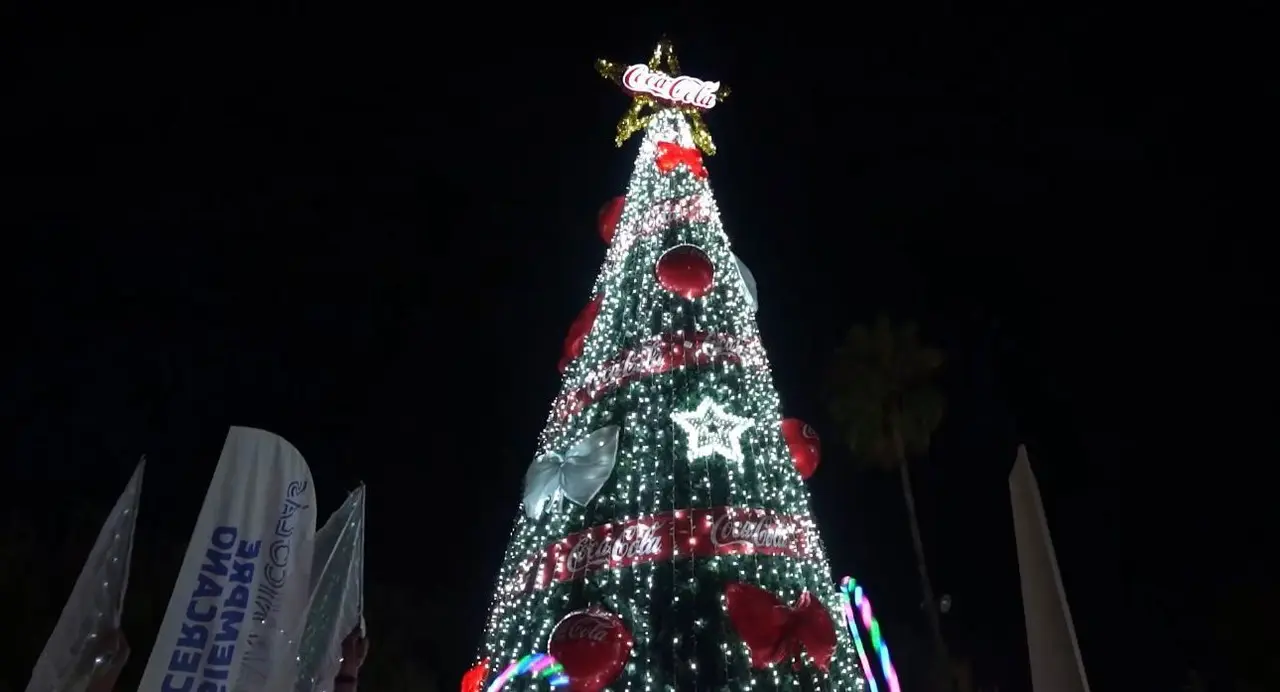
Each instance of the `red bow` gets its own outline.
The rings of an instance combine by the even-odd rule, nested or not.
[[[727,610],[731,621],[750,651],[753,668],[764,668],[791,658],[798,667],[801,648],[806,651],[819,669],[826,672],[837,645],[837,641],[833,622],[823,606],[807,592],[803,593],[792,607],[782,603],[771,593],[758,587],[740,583],[729,583],[725,590]]]
[[[686,148],[672,142],[657,142],[656,165],[662,173],[669,173],[678,166],[683,164],[697,177],[704,178],[708,175],[703,163],[701,153],[695,148]]]

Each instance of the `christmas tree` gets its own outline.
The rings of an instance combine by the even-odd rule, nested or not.
[[[861,690],[864,683],[843,620],[841,602],[811,516],[805,480],[817,464],[817,441],[810,428],[790,418],[784,423],[755,320],[754,280],[732,252],[712,194],[703,157],[715,151],[700,114],[728,95],[720,84],[682,76],[669,44],[661,42],[648,63],[626,66],[599,60],[597,70],[623,87],[633,101],[617,130],[619,146],[635,133],[644,133],[626,195],[602,213],[602,231],[610,245],[590,299],[571,329],[561,363],[563,382],[525,479],[523,504],[504,559],[478,665],[464,678],[464,691],[494,684],[500,673],[507,689],[544,689],[559,684],[571,690]]]

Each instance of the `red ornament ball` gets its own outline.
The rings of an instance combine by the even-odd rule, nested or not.
[[[548,643],[548,653],[562,665],[569,682],[565,689],[569,692],[598,692],[614,681],[623,669],[630,655],[634,642],[632,635],[619,616],[600,607],[593,607],[568,614],[554,628]]]
[[[819,466],[821,454],[821,445],[819,437],[813,427],[799,419],[793,418],[788,418],[781,421],[782,433],[790,452],[796,469],[804,480],[808,480]]]
[[[571,325],[562,347],[562,356],[558,366],[562,374],[570,362],[581,355],[584,347],[585,341],[593,326],[602,302],[602,296],[598,295],[582,309]]]
[[[611,244],[623,211],[625,200],[624,196],[618,196],[603,205],[598,215],[598,231],[601,238],[606,244]]]
[[[461,692],[481,692],[483,688],[483,683],[488,674],[488,669],[489,659],[487,658],[481,661],[471,668],[463,677],[461,683]]]
[[[655,271],[658,282],[665,289],[687,299],[698,298],[708,293],[714,284],[714,266],[705,252],[696,246],[687,244],[674,247],[666,251],[658,260]]]

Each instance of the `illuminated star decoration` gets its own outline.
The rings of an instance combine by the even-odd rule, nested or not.
[[[695,459],[718,454],[739,464],[743,462],[741,443],[742,433],[754,425],[753,419],[728,413],[725,409],[709,397],[703,399],[696,410],[687,412],[674,412],[670,414],[673,421],[686,431],[688,437],[689,459]]]
[[[655,110],[666,108],[676,109],[684,114],[689,123],[693,140],[696,146],[708,155],[715,155],[716,149],[701,115],[701,111],[728,97],[731,90],[717,82],[702,82],[711,86],[709,103],[694,105],[683,100],[674,101],[661,98],[653,94],[631,89],[624,82],[624,76],[632,66],[601,59],[596,61],[596,69],[601,75],[619,85],[632,96],[632,103],[618,124],[615,145],[620,146],[635,133],[644,129]],[[667,77],[668,81],[682,77],[678,61],[670,42],[664,38],[658,44],[646,65],[649,71]]]

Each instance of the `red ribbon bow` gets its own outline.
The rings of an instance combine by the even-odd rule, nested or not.
[[[656,165],[662,173],[669,173],[680,165],[684,165],[696,176],[704,179],[707,175],[701,155],[697,148],[686,148],[672,142],[657,142]]]
[[[764,668],[792,658],[794,665],[799,666],[801,649],[807,652],[819,669],[826,672],[837,645],[834,625],[825,608],[807,592],[803,593],[792,607],[782,603],[771,593],[758,587],[740,583],[729,583],[725,590],[727,610],[731,621],[750,651],[753,668]]]

